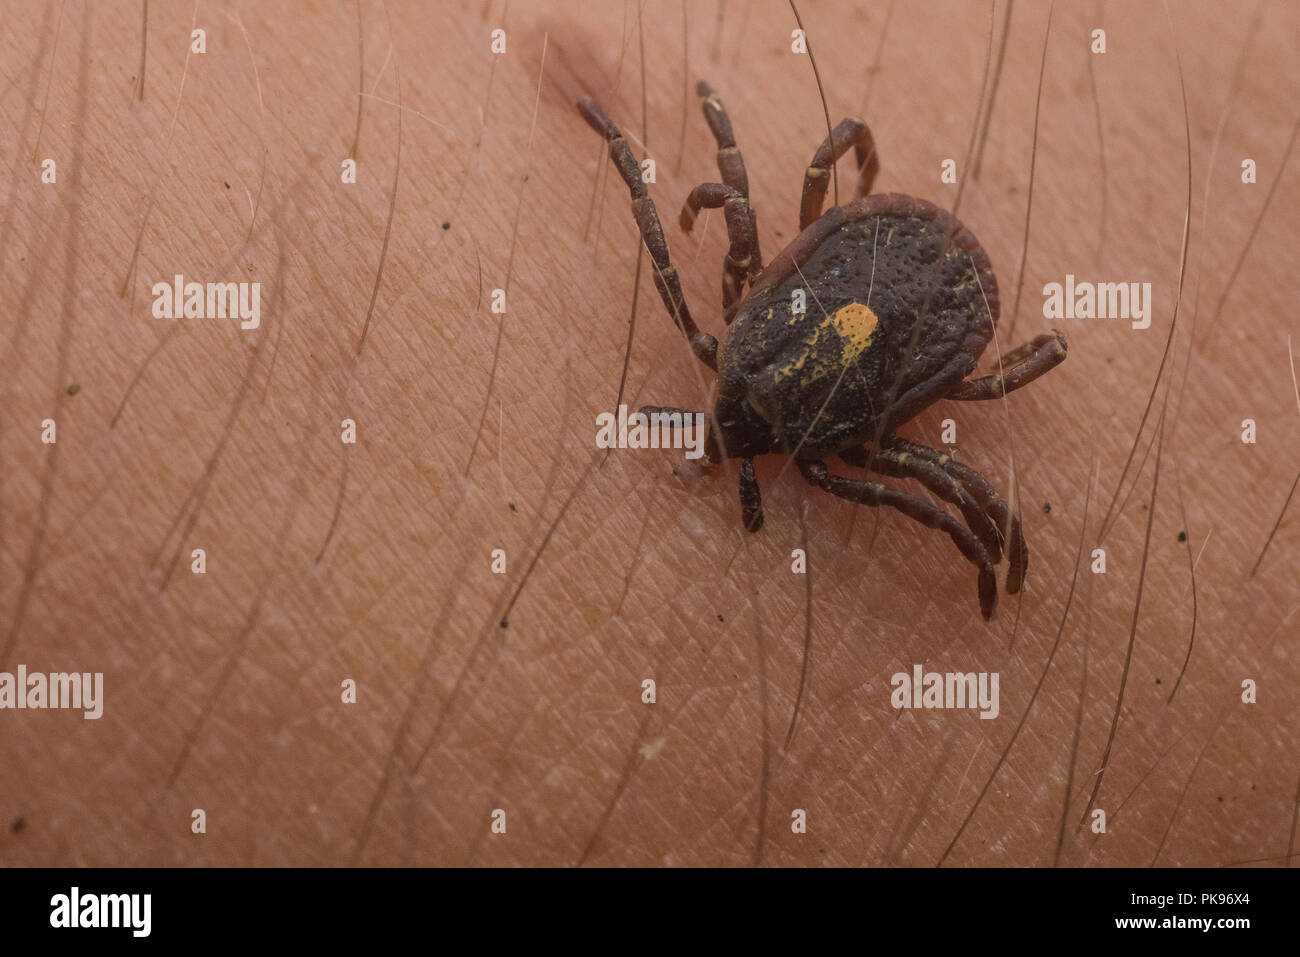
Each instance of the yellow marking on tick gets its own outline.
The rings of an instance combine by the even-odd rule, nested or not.
[[[823,319],[811,332],[805,342],[805,348],[790,362],[775,372],[776,381],[787,376],[801,373],[828,330],[833,330],[839,345],[838,363],[841,367],[851,365],[870,346],[879,319],[865,304],[850,302]],[[802,378],[807,384],[829,374],[828,356],[817,360]],[[792,315],[791,323],[803,318],[801,314]]]
[[[855,361],[858,357],[870,344],[878,323],[878,318],[867,305],[854,302],[843,306],[827,318],[825,323],[831,325],[839,334],[842,345],[841,361],[846,365]]]

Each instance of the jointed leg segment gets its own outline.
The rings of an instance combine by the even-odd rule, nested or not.
[[[1058,333],[1042,334],[1006,353],[1000,359],[1001,372],[962,382],[946,398],[962,401],[974,401],[998,398],[1027,384],[1062,362],[1066,356],[1067,347],[1065,338]]]
[[[880,166],[871,131],[861,119],[844,118],[816,152],[805,174],[799,227],[801,231],[821,216],[824,201],[831,177],[831,169],[850,147],[854,147],[859,176],[855,199],[868,194]]]
[[[704,116],[718,146],[717,163],[723,182],[703,184],[692,191],[681,213],[680,222],[683,229],[690,233],[699,209],[725,207],[727,230],[732,245],[724,263],[723,286],[724,310],[740,299],[745,284],[762,270],[762,262],[754,211],[749,201],[747,173],[724,106],[706,82],[700,81],[697,87]],[[731,317],[729,312],[724,318],[729,322]]]
[[[872,454],[863,449],[857,449],[841,454],[841,458],[850,464],[887,476],[914,479],[942,500],[959,508],[968,526],[989,554],[990,560],[995,565],[1001,560],[1002,552],[1000,533],[987,511],[953,474],[944,468],[944,464],[926,454],[930,451],[921,446],[905,449],[893,446],[887,441],[886,447]]]
[[[956,479],[987,515],[1000,535],[1004,536],[1009,564],[1006,586],[1008,593],[1014,594],[1020,590],[1027,572],[1028,550],[1022,532],[1020,520],[983,475],[971,467],[933,449],[898,437],[890,437],[885,445],[893,451],[927,459]]]
[[[949,514],[918,498],[877,483],[851,479],[830,474],[822,462],[799,462],[799,468],[809,483],[846,500],[874,507],[889,506],[926,526],[947,532],[960,551],[978,570],[978,589],[981,612],[986,619],[991,618],[997,599],[996,579],[991,558],[987,550],[972,533]]]
[[[690,232],[700,208],[724,208],[726,225],[731,246],[724,260],[722,284],[722,302],[725,309],[740,299],[756,252],[757,242],[752,214],[746,200],[737,190],[724,184],[708,183],[696,186],[689,195],[680,215],[680,224],[684,231]]]
[[[742,508],[742,517],[746,529],[752,533],[761,530],[764,518],[761,501],[761,494],[755,475],[753,458],[744,458],[741,464],[739,482],[739,489]]]
[[[717,340],[713,336],[698,329],[685,303],[676,271],[671,262],[661,223],[654,202],[649,196],[642,181],[640,168],[629,146],[619,130],[593,101],[583,98],[576,106],[588,125],[604,137],[609,145],[610,158],[629,189],[632,199],[632,210],[644,243],[653,261],[655,284],[668,311],[689,342],[696,357],[710,368],[716,370]]]

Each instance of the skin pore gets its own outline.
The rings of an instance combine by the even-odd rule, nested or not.
[[[0,670],[104,672],[104,712],[0,710],[0,861],[10,864],[383,864],[1284,865],[1293,861],[1300,725],[1295,505],[1251,575],[1296,476],[1299,415],[1287,357],[1299,174],[1284,162],[1300,92],[1288,62],[1297,11],[1268,1],[1244,15],[1207,4],[1158,5],[1055,5],[1035,125],[1048,5],[1016,3],[999,67],[1005,4],[807,4],[801,9],[833,122],[862,114],[882,161],[876,187],[953,207],[989,253],[1001,287],[1000,351],[1058,327],[1070,343],[1066,362],[1004,401],[936,404],[900,433],[945,452],[944,419],[956,423],[955,454],[1019,507],[1031,556],[1025,590],[982,621],[972,569],[942,532],[822,494],[777,456],[757,461],[767,522],[757,536],[742,529],[735,460],[706,473],[676,450],[598,450],[594,417],[623,403],[707,408],[712,383],[659,302],[644,254],[630,338],[639,244],[623,183],[572,102],[589,94],[655,166],[654,198],[686,299],[702,329],[721,335],[722,213],[703,211],[688,237],[676,221],[691,187],[719,177],[694,85],[706,78],[726,106],[746,163],[763,255],[770,261],[797,233],[801,178],[828,125],[808,55],[791,52],[794,17],[786,3],[425,3],[152,5],[142,85],[140,4],[6,1],[2,64],[0,287]],[[891,708],[892,675],[925,671],[999,674],[1000,714]],[[260,321],[153,317],[154,285],[181,273],[188,282],[260,282]],[[1077,281],[1152,283],[1150,329],[1123,319],[1046,319],[1042,288]],[[1173,343],[1130,467],[1125,472],[1172,327]],[[841,202],[856,179],[848,158],[837,169]],[[192,26],[206,30],[206,51],[185,53]],[[1190,238],[1176,322],[1184,217]],[[1095,28],[1107,30],[1107,53],[1089,52]]]

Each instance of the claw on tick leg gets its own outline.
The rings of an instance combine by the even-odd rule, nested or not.
[[[991,566],[985,566],[980,568],[979,577],[979,597],[981,612],[986,621],[991,619],[997,603],[997,587],[996,576]]]

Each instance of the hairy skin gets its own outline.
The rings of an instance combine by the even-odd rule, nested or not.
[[[706,77],[728,108],[747,166],[762,249],[770,260],[795,234],[803,170],[827,130],[809,61],[789,51],[793,17],[785,3],[726,3],[689,5],[687,74],[678,4],[624,5],[496,4],[251,4],[199,6],[208,52],[185,57],[192,12],[184,3],[151,7],[143,101],[138,99],[140,5],[67,3],[42,3],[6,0],[0,95],[0,344],[0,669],[104,671],[105,713],[0,711],[0,861],[9,864],[610,864],[1192,865],[1288,862],[1300,771],[1295,510],[1283,521],[1256,576],[1249,575],[1295,476],[1298,417],[1287,364],[1300,171],[1279,168],[1300,98],[1289,55],[1297,11],[1267,3],[1259,21],[1207,4],[1176,6],[1173,38],[1161,7],[1056,5],[1045,72],[1024,288],[1013,325],[1046,5],[1017,3],[979,177],[965,183],[958,215],[987,248],[1002,286],[1001,351],[1058,325],[1070,340],[1069,360],[1005,402],[939,403],[901,433],[931,445],[954,417],[960,458],[1016,494],[1032,556],[1026,590],[981,621],[971,569],[942,534],[817,493],[777,457],[758,461],[767,525],[753,537],[742,530],[734,463],[703,476],[676,451],[597,451],[593,417],[618,399],[639,250],[623,186],[572,101],[587,92],[658,165],[651,185],[689,304],[703,329],[719,334],[723,218],[705,212],[688,238],[675,225],[681,201],[718,170],[693,86]],[[881,151],[877,186],[953,206],[958,188],[938,180],[947,157],[964,178],[994,17],[975,3],[893,9],[878,70],[872,67],[886,6],[816,5],[803,10],[833,121],[862,112]],[[623,402],[704,407],[710,382],[658,302],[645,260]],[[1144,574],[1162,387],[1129,473],[1142,472],[1105,538],[1107,574],[1087,568],[1173,322],[1188,185],[1175,36],[1186,76],[1193,168],[1189,252]],[[890,676],[918,662],[929,670],[999,672],[1001,716],[890,708]],[[150,286],[179,272],[191,280],[262,282],[262,324],[152,318]],[[1069,273],[1085,281],[1152,281],[1153,323],[1043,319],[1041,285]],[[1125,674],[1123,704],[1095,804],[1108,813],[1108,832],[1076,831],[1102,763]],[[1111,51],[1092,60],[1105,138],[1106,214],[1087,43],[1101,24]],[[1276,176],[1281,180],[1216,322],[1215,309]],[[1209,190],[1209,230],[1203,229],[1206,171],[1221,113],[1231,103]],[[1196,648],[1172,703],[1193,620],[1189,558],[1196,556]],[[806,547],[812,578],[790,574],[791,549]],[[1093,468],[1083,565],[1071,589]],[[493,59],[488,31],[502,25],[509,48]],[[1240,184],[1244,156],[1259,162],[1259,184]],[[42,157],[57,160],[57,184],[39,183]],[[491,313],[492,289],[508,289],[505,319]],[[1056,645],[1029,719],[1007,749]],[[339,182],[356,140],[357,184]],[[57,445],[39,443],[44,418],[57,420]],[[1240,442],[1243,418],[1257,420],[1258,444]],[[848,160],[838,168],[841,200],[852,195]],[[357,444],[341,444],[341,420],[356,420]],[[190,573],[193,548],[206,550],[206,575]],[[643,679],[657,682],[657,704],[640,703]],[[1246,678],[1258,683],[1258,704],[1240,703]],[[806,662],[799,721],[785,740]],[[807,810],[808,833],[790,832],[796,808]],[[193,809],[206,811],[207,834],[191,833]]]

